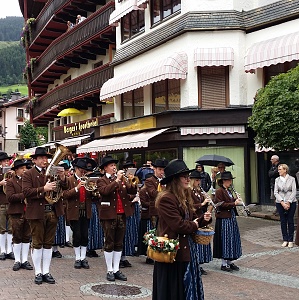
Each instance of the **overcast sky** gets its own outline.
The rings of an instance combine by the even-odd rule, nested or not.
[[[4,18],[7,16],[22,16],[19,5],[19,1],[17,0],[0,0],[0,18]]]

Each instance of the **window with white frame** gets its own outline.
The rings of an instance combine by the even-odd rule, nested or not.
[[[144,31],[145,25],[144,11],[142,10],[133,10],[133,11],[125,15],[121,20],[121,40],[122,42],[129,39],[138,33]]]
[[[17,124],[17,132],[19,135],[23,126],[22,124]]]
[[[24,109],[22,109],[18,108],[17,111],[17,117],[20,118],[24,118]]]
[[[156,24],[160,22],[164,19],[181,10],[181,0],[152,0],[150,1],[151,13],[151,23],[152,25]]]
[[[143,88],[138,88],[138,89],[124,93],[121,97],[122,117],[123,120],[128,119],[135,117],[139,117],[144,115],[144,105]]]

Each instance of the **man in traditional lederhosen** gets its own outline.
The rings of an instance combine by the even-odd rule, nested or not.
[[[126,281],[127,277],[119,271],[119,267],[123,246],[123,241],[126,229],[126,217],[131,216],[132,212],[129,194],[136,194],[137,189],[136,185],[133,185],[124,179],[124,172],[121,170],[117,172],[116,165],[119,161],[114,159],[111,156],[107,156],[103,158],[100,168],[105,170],[105,175],[97,181],[98,190],[101,196],[100,218],[104,233],[105,238],[104,251],[105,258],[107,269],[107,281],[115,281],[115,279]]]
[[[12,232],[11,223],[9,219],[9,216],[7,212],[8,206],[8,202],[5,194],[3,191],[3,187],[6,186],[7,179],[4,179],[3,168],[9,166],[10,162],[11,156],[8,156],[6,152],[0,152],[0,254],[0,260],[5,260],[6,258],[11,259],[15,259],[12,250]]]
[[[152,223],[153,227],[156,227],[158,213],[155,207],[155,200],[158,194],[158,192],[162,190],[162,188],[160,184],[160,182],[164,177],[164,170],[166,166],[168,163],[168,161],[164,159],[156,159],[154,164],[153,162],[152,165],[154,168],[154,175],[147,179],[145,181],[146,190],[150,199],[150,203],[149,210],[150,216]]]
[[[54,284],[55,280],[49,272],[52,255],[52,246],[54,242],[55,235],[58,219],[59,216],[63,214],[63,205],[61,200],[53,204],[48,203],[45,197],[47,193],[56,189],[56,182],[48,180],[45,175],[48,163],[48,159],[53,156],[45,150],[47,149],[43,147],[37,147],[34,154],[31,157],[35,165],[34,167],[24,173],[23,178],[23,191],[24,195],[27,200],[26,211],[25,215],[29,222],[32,236],[32,250],[31,255],[35,272],[35,284],[41,284],[44,282]],[[63,170],[58,170],[57,174],[60,179],[60,184],[62,188],[66,188],[65,175]]]
[[[27,169],[28,164],[24,159],[19,159],[14,161],[12,168],[15,173],[12,178],[7,181],[6,188],[6,196],[9,203],[8,208],[8,214],[9,214],[12,226],[13,240],[13,250],[15,258],[15,262],[13,266],[13,270],[17,271],[21,268],[28,270],[33,270],[32,265],[28,262],[28,257],[31,235],[29,223],[25,217],[26,204],[25,197],[22,191],[22,180],[23,174]]]
[[[70,225],[73,232],[73,246],[75,253],[75,259],[74,268],[78,269],[82,268],[89,269],[89,265],[86,256],[88,241],[88,231],[92,210],[92,192],[86,190],[82,178],[88,171],[92,171],[96,166],[96,162],[92,159],[88,158],[77,158],[71,163],[75,169],[75,173],[67,179],[68,183],[68,188],[63,195],[64,199],[68,202],[67,207],[67,217],[70,222]]]

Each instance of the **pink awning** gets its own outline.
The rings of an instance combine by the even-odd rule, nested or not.
[[[123,17],[127,14],[134,10],[138,10],[139,9],[137,5],[137,0],[123,0],[122,2],[118,3],[118,4],[115,10],[111,13],[109,21],[109,25],[112,25],[117,26],[117,24],[120,20]]]
[[[233,66],[234,64],[234,53],[233,48],[229,47],[217,47],[215,48],[196,48],[194,51],[194,62],[195,66],[198,66],[202,67],[207,66],[229,66],[227,65]]]
[[[138,70],[124,75],[119,77],[115,77],[111,79],[104,83],[101,89],[100,94],[100,99],[102,100],[107,99],[112,97],[153,83],[159,81],[167,79],[186,79],[187,71],[187,55],[183,52],[175,53],[162,60],[150,65],[143,67]]]
[[[245,128],[242,124],[238,126],[214,126],[194,127],[182,127],[181,130],[181,134],[182,136],[189,135],[196,135],[196,134],[200,135],[207,134],[207,135],[214,134],[232,134],[236,133],[243,134],[245,133]]]
[[[260,42],[254,44],[249,48],[245,57],[245,72],[254,72],[255,69],[286,62],[286,61],[299,60],[299,31],[294,33],[278,37]]]

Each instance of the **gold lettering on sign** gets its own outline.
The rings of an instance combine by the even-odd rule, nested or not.
[[[77,122],[71,125],[66,126],[65,124],[64,129],[64,133],[67,133],[71,135],[79,135],[82,130],[83,132],[83,130],[98,126],[98,120],[97,118],[95,119],[88,120],[81,122]]]

